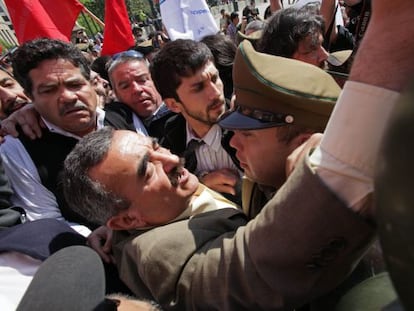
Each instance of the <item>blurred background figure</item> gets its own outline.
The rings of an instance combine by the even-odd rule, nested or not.
[[[143,34],[143,30],[142,28],[138,26],[134,26],[133,29],[132,29],[136,44],[139,44],[145,41],[146,40]]]
[[[227,28],[226,34],[236,45],[238,26],[240,21],[239,14],[236,12],[232,12],[230,15],[230,22]]]
[[[25,105],[31,101],[26,95],[21,85],[16,81],[11,72],[1,66],[0,67],[0,120],[3,120],[13,112],[21,108]]]
[[[226,31],[228,26],[230,22],[230,18],[229,14],[224,10],[226,9],[221,9],[220,12],[221,16],[220,17],[219,23],[220,31],[221,32],[224,34],[226,34]]]
[[[262,37],[258,44],[258,51],[263,53],[295,59],[323,68],[326,66],[326,61],[329,54],[323,47],[325,28],[323,17],[321,15],[317,15],[314,11],[305,9],[299,9],[291,7],[286,9],[279,10],[269,19],[267,24],[263,31]]]
[[[95,72],[96,71],[91,70],[90,79],[90,81],[96,92],[98,100],[98,105],[100,108],[104,108],[104,106],[108,103],[112,101],[111,90],[111,88],[109,82],[105,79],[100,76],[99,73]]]
[[[243,17],[245,17],[247,21],[247,24],[256,19],[259,18],[259,12],[258,8],[256,8],[255,0],[250,0],[249,4],[243,9],[242,13]]]
[[[228,37],[221,34],[217,34],[204,37],[201,41],[207,45],[213,54],[214,60],[215,65],[219,72],[219,75],[223,83],[224,89],[224,95],[226,99],[230,100],[233,93],[233,81],[232,74],[234,59],[236,52],[237,48],[233,41],[228,38]]]

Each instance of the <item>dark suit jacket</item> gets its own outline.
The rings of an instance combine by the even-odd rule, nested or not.
[[[375,231],[372,226],[350,210],[329,190],[306,164],[297,167],[287,182],[267,204],[255,219],[237,229],[229,227],[223,234],[223,223],[231,219],[229,215],[221,215],[216,212],[204,215],[208,230],[198,229],[200,219],[193,218],[162,226],[118,243],[115,248],[115,255],[121,277],[137,296],[148,296],[154,298],[167,310],[276,310],[293,308],[304,304],[336,287],[352,270],[372,241]],[[205,234],[216,229],[217,234]]]
[[[126,105],[120,102],[112,102],[104,106],[105,114],[105,125],[111,126],[116,129],[123,129],[127,130],[136,131],[133,121],[133,111]]]
[[[106,112],[105,119],[105,124],[113,127],[116,129],[126,129],[134,131],[136,130],[133,121],[133,117],[134,111],[128,106],[123,103],[119,102],[114,102],[107,104],[104,108]],[[148,132],[149,136],[158,138],[160,140],[164,135],[164,130],[165,122],[172,116],[176,114],[171,111],[164,110],[161,115],[154,119],[148,122],[146,120],[142,120]]]

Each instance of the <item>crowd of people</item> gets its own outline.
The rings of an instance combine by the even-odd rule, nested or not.
[[[45,37],[23,43],[11,54],[11,68],[0,68],[1,136],[0,167],[0,304],[9,310],[317,310],[409,310],[413,300],[405,294],[403,281],[394,279],[392,254],[383,256],[377,233],[376,207],[382,194],[375,187],[375,178],[394,170],[387,162],[391,150],[383,149],[382,140],[401,141],[401,137],[391,137],[395,109],[412,99],[402,96],[413,74],[414,28],[411,22],[414,7],[406,0],[356,0],[327,0],[298,7],[282,8],[280,0],[270,2],[271,15],[261,18],[253,0],[243,10],[241,24],[237,11],[230,14],[228,23],[223,11],[219,33],[204,37],[200,42],[189,39],[169,40],[167,33],[157,32],[145,39],[141,28],[134,26],[135,47],[108,57],[80,49],[80,42],[70,43]],[[335,15],[342,5],[355,15],[343,26],[335,24]],[[363,283],[368,296],[355,302],[353,295]],[[389,233],[391,226],[380,226],[380,234]]]

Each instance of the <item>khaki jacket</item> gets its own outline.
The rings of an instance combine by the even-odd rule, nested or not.
[[[223,210],[206,213],[188,220],[180,221],[150,230],[135,237],[117,237],[115,255],[121,277],[137,296],[153,298],[167,310],[284,310],[302,305],[334,288],[349,274],[371,243],[374,235],[374,228],[350,210],[326,188],[306,163],[296,168],[287,182],[267,204],[256,218],[244,225],[245,219],[235,210]]]

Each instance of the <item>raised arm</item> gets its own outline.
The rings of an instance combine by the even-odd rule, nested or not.
[[[272,13],[277,11],[283,8],[282,4],[282,0],[270,0],[270,8]]]
[[[32,104],[27,104],[26,106],[16,111],[9,116],[1,122],[1,135],[3,136],[10,135],[14,137],[18,136],[17,126],[20,126],[23,131],[26,135],[32,139],[41,138],[41,128],[44,127],[44,124],[40,117],[39,113],[37,112]]]

